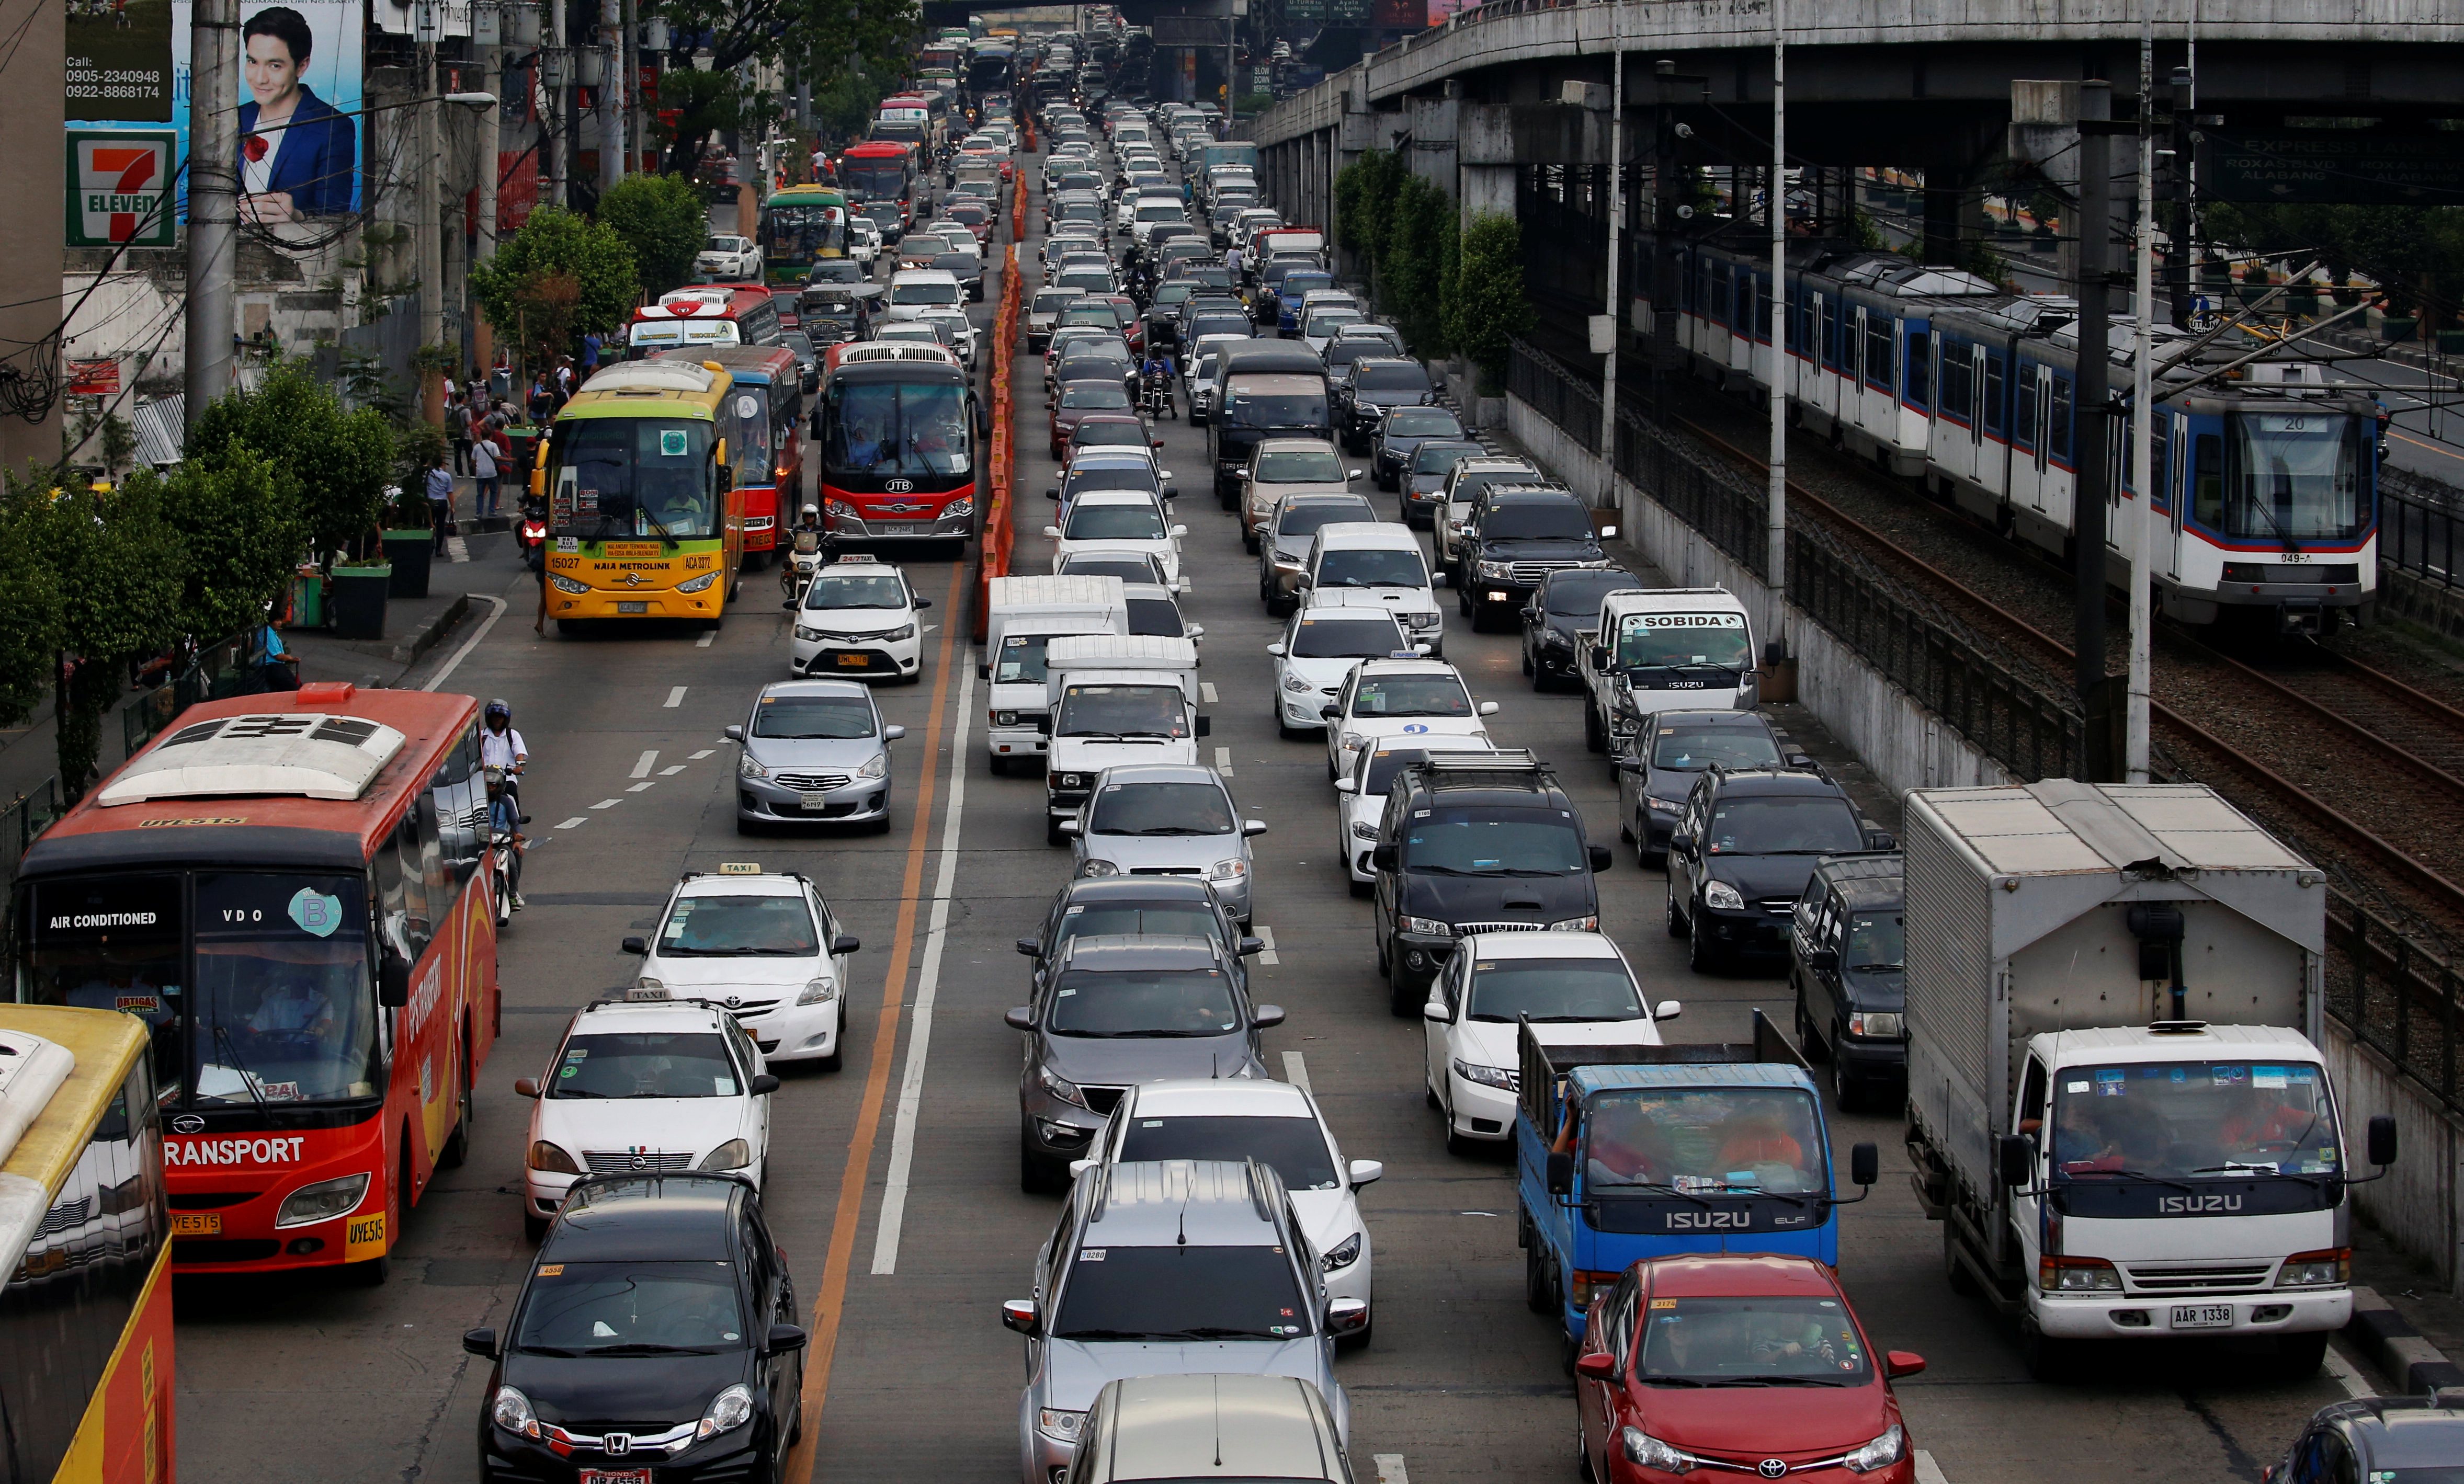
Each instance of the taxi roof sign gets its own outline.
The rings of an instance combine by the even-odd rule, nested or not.
[[[757,862],[719,862],[716,874],[727,876],[757,876],[762,874],[762,867]]]

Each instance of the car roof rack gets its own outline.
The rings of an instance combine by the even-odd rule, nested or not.
[[[1452,787],[1507,786],[1514,787],[1555,786],[1553,771],[1529,749],[1501,749],[1493,753],[1433,753],[1407,765],[1410,771],[1428,775],[1432,783]]]

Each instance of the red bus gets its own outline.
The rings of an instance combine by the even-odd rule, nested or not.
[[[802,499],[803,386],[798,360],[785,347],[726,346],[660,352],[654,359],[715,363],[728,372],[733,386],[719,411],[717,435],[727,441],[735,487],[743,496],[743,565],[759,569],[783,543],[781,528],[793,523]]]
[[[916,150],[913,144],[897,141],[876,140],[848,146],[838,161],[839,184],[851,207],[869,202],[895,201],[902,208],[905,226],[913,224],[913,184],[916,172]]]
[[[657,304],[636,308],[628,328],[627,359],[640,359],[665,349],[737,344],[778,346],[783,343],[778,308],[767,286],[736,283],[690,286],[663,295]]]
[[[819,415],[823,507],[828,530],[843,539],[922,539],[963,546],[974,533],[979,463],[974,451],[979,411],[967,375],[956,355],[941,347],[907,341],[861,341],[835,345],[827,352]]]
[[[404,1214],[438,1171],[468,1155],[473,1080],[497,1035],[500,1014],[477,705],[470,696],[319,684],[196,705],[47,830],[25,854],[15,892],[17,1000],[34,1004],[121,1010],[145,1024],[150,1080],[163,1121],[175,1272],[258,1273],[348,1264],[363,1282],[384,1281]]]

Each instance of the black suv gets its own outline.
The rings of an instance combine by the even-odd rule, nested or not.
[[[1648,867],[1662,866],[1670,835],[1699,775],[1713,767],[1814,769],[1813,761],[1758,711],[1691,709],[1662,712],[1644,719],[1634,731],[1614,733],[1610,743],[1611,764],[1619,793],[1620,833],[1636,843],[1640,863]]]
[[[1892,1096],[1905,1087],[1906,1041],[1904,1027],[1903,857],[1894,852],[1820,859],[1796,907],[1791,940],[1791,980],[1794,991],[1796,1034],[1810,1056],[1827,1048],[1834,1088],[1844,1112],[1866,1101],[1877,1106],[1898,1106]]]
[[[1599,925],[1595,873],[1611,867],[1611,853],[1585,840],[1581,815],[1550,770],[1523,749],[1491,753],[1438,753],[1409,766],[1391,782],[1372,852],[1378,966],[1388,985],[1391,1010],[1397,1017],[1417,1015],[1427,998],[1427,988],[1461,935],[1474,932],[1532,929],[1595,930]]]
[[[1437,393],[1425,367],[1417,360],[1399,358],[1363,358],[1353,360],[1351,375],[1344,381],[1337,422],[1346,450],[1355,453],[1366,452],[1370,439],[1389,408],[1435,404]]]
[[[1459,543],[1459,565],[1463,578],[1458,607],[1476,631],[1486,628],[1492,612],[1501,622],[1514,618],[1545,577],[1561,569],[1607,569],[1612,563],[1600,545],[1602,535],[1615,535],[1615,526],[1595,531],[1588,506],[1563,487],[1525,484],[1493,486],[1482,492]]]
[[[1898,848],[1889,833],[1867,829],[1840,785],[1816,773],[1773,768],[1713,769],[1699,775],[1669,839],[1667,860],[1667,928],[1673,936],[1690,938],[1690,967],[1701,973],[1741,959],[1770,959],[1786,954],[1791,918],[1820,856]]]
[[[516,1299],[502,1342],[494,1328],[467,1331],[463,1348],[494,1363],[477,1429],[481,1480],[572,1479],[578,1471],[613,1478],[634,1470],[669,1484],[775,1478],[800,1431],[805,1333],[782,1250],[772,1238],[751,1183],[737,1175],[696,1174],[585,1175],[573,1187]]]
[[[1582,685],[1575,656],[1575,635],[1578,629],[1597,627],[1603,600],[1614,592],[1643,589],[1639,580],[1622,568],[1565,568],[1547,574],[1520,612],[1523,631],[1522,671],[1532,679],[1534,691],[1544,691],[1561,682],[1573,688]]]

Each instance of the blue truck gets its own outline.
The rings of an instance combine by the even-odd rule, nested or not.
[[[1810,1069],[1797,1048],[1756,1009],[1749,1042],[1653,1045],[1562,1045],[1546,1041],[1547,1025],[1522,1024],[1515,1136],[1518,1184],[1518,1239],[1527,1251],[1527,1301],[1534,1313],[1558,1315],[1568,1364],[1581,1341],[1591,1298],[1638,1260],[1683,1253],[1776,1253],[1809,1256],[1837,1266],[1837,1207],[1865,1197],[1838,1195],[1821,1101]],[[1869,1188],[1878,1178],[1877,1146],[1859,1143],[1851,1151],[1850,1183]]]

